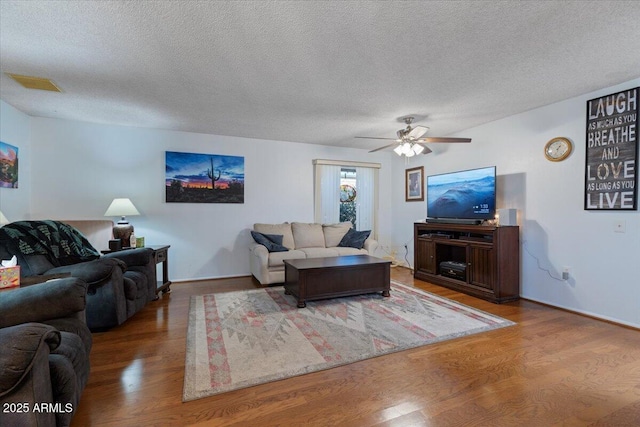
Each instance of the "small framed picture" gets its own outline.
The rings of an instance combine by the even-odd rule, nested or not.
[[[18,188],[18,147],[0,141],[0,188],[12,188],[14,189]]]
[[[405,191],[406,201],[424,201],[424,167],[420,167],[412,168],[406,170],[406,182]]]

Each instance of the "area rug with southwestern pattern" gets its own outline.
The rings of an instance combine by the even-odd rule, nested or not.
[[[297,308],[297,300],[293,296],[285,295],[282,287],[277,287],[195,296],[191,297],[187,341],[183,402],[242,388],[326,369],[382,355],[450,339],[512,325],[513,322],[430,293],[392,281],[390,297],[373,294],[308,302],[306,308]]]

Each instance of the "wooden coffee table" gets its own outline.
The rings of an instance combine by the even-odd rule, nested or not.
[[[306,306],[306,301],[378,292],[387,298],[390,294],[390,261],[385,260],[366,255],[352,255],[348,256],[285,260],[285,294],[290,294],[297,297],[299,309]]]

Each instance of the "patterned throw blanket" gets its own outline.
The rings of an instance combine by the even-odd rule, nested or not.
[[[8,224],[0,228],[0,243],[25,256],[34,255],[45,255],[53,265],[58,266],[68,265],[99,258],[100,254],[79,231],[67,224],[58,221],[48,220],[40,221],[19,221]]]

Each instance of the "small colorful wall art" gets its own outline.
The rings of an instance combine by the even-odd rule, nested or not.
[[[171,203],[244,203],[244,157],[166,151],[166,177],[165,181],[166,193],[166,202]]]
[[[0,187],[5,188],[18,188],[18,147],[16,147],[0,141]]]

